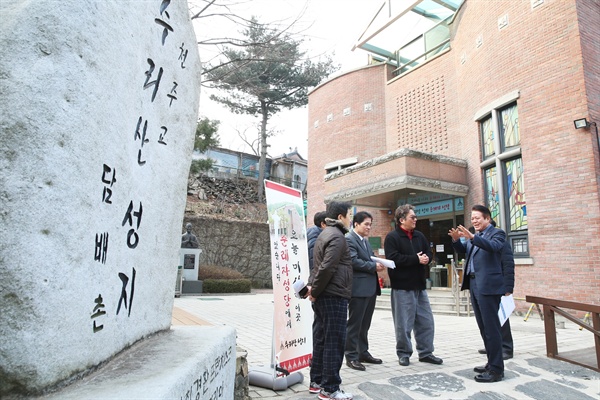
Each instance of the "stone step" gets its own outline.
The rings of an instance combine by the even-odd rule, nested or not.
[[[455,299],[450,288],[433,288],[427,291],[433,314],[444,315],[453,315],[468,316],[469,312],[470,308],[468,304],[469,300],[463,294],[461,297],[458,312]],[[391,289],[386,288],[382,290],[382,295],[377,297],[376,308],[391,310],[390,297]],[[470,313],[472,316],[472,311]]]

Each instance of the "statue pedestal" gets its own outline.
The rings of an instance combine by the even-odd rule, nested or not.
[[[199,256],[202,251],[201,249],[187,248],[180,248],[180,263],[183,267],[183,279],[186,281],[197,281],[198,277],[199,267],[198,269],[199,261]]]
[[[183,279],[182,286],[182,294],[202,294],[202,281],[198,280],[199,266],[199,257],[202,252],[202,249],[186,248],[180,248],[180,265],[184,266],[182,275]]]

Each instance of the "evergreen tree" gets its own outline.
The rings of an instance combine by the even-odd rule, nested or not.
[[[221,121],[215,120],[210,120],[205,117],[198,122],[195,134],[194,149],[202,153],[206,152],[209,147],[218,147],[220,144],[220,140],[218,134],[218,127]],[[193,160],[190,167],[190,174],[193,175],[197,174],[202,171],[206,171],[212,168],[214,160],[207,158],[208,159]]]
[[[213,87],[220,90],[225,95],[210,95],[211,99],[228,107],[233,113],[251,115],[260,118],[260,155],[258,185],[259,198],[262,202],[264,195],[263,183],[268,145],[268,122],[272,116],[283,109],[293,109],[307,105],[309,88],[314,87],[338,68],[329,57],[317,62],[311,61],[300,48],[302,42],[285,31],[280,31],[261,24],[253,17],[242,33],[245,38],[242,48],[225,47],[222,52],[223,57],[217,64],[205,66],[204,72],[206,81]]]

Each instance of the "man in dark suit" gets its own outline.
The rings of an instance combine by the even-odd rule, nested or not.
[[[347,366],[353,369],[363,371],[367,368],[361,363],[381,364],[383,360],[373,357],[368,350],[368,331],[370,327],[377,296],[381,294],[377,272],[383,271],[385,267],[371,259],[373,253],[367,238],[370,234],[372,223],[372,215],[364,211],[355,214],[353,220],[353,230],[346,235],[346,239],[352,261],[353,272],[352,289],[352,296],[349,302],[349,317],[347,323],[347,337],[345,345],[345,354]]]
[[[487,365],[480,367],[475,367],[474,371],[478,373],[475,377],[476,382],[496,382],[502,380],[504,373],[504,366],[502,354],[502,341],[501,328],[498,313],[501,297],[507,293],[505,286],[501,260],[502,251],[506,240],[505,232],[491,225],[491,217],[489,209],[482,205],[474,205],[471,212],[471,222],[477,234],[471,233],[467,228],[461,225],[448,231],[453,241],[453,246],[458,252],[467,253],[467,259],[464,277],[461,290],[469,289],[471,293],[471,300],[476,319],[487,353]],[[461,243],[460,237],[467,238],[466,244]]]
[[[504,279],[506,292],[509,293],[513,293],[515,278],[514,269],[515,265],[513,252],[509,241],[507,240],[503,248],[501,260]],[[507,319],[505,323],[501,326],[503,360],[507,360],[513,358],[514,346],[510,324],[510,319]],[[485,348],[478,350],[479,354],[486,354]],[[492,226],[497,227],[493,219],[491,222]]]

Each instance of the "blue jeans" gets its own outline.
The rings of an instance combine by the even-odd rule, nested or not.
[[[317,382],[326,392],[334,392],[338,390],[341,383],[340,371],[343,361],[346,336],[346,327],[348,300],[340,297],[324,296],[320,296],[313,302],[312,307],[314,312],[313,333],[313,356],[311,365],[310,376],[311,382]]]
[[[414,332],[417,348],[419,358],[423,358],[432,354],[434,350],[433,342],[434,336],[434,320],[426,290],[406,290],[392,289],[391,294],[391,305],[396,337],[396,351],[398,358],[411,356],[413,352],[411,337],[411,332]]]

